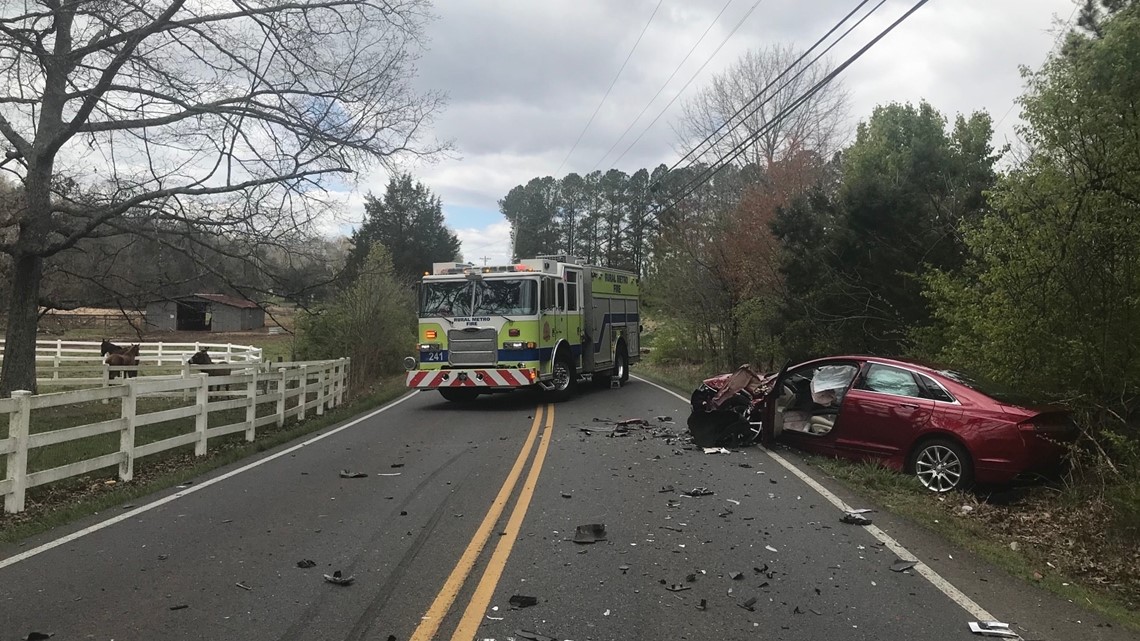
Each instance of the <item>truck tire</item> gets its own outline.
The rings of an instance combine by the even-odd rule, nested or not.
[[[577,374],[572,360],[568,354],[567,350],[563,349],[557,354],[552,368],[553,372],[553,377],[552,381],[553,387],[550,391],[553,397],[554,402],[561,402],[569,399],[575,393]]]
[[[615,367],[613,371],[613,376],[617,376],[623,385],[628,382],[630,374],[629,369],[629,357],[627,347],[623,340],[618,346],[615,358]]]
[[[449,402],[464,403],[473,401],[478,397],[479,391],[469,388],[440,388],[439,391],[442,397]]]

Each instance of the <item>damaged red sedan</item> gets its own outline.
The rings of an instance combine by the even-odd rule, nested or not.
[[[766,378],[745,367],[734,373],[708,379],[694,393],[690,428],[698,444],[760,436],[766,443],[777,439],[806,451],[858,460],[876,460],[893,469],[915,474],[924,487],[936,492],[970,488],[975,483],[1006,483],[1022,477],[1057,471],[1078,431],[1068,412],[1058,407],[1030,407],[955,371],[903,360],[863,356],[837,356],[801,363]]]

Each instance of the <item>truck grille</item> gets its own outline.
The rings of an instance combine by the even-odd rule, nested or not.
[[[469,328],[448,330],[448,351],[450,365],[467,366],[491,366],[497,363],[497,347],[498,333],[494,328]]]

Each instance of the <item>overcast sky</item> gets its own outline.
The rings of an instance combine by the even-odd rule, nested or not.
[[[659,0],[479,0],[436,2],[436,19],[427,26],[428,45],[419,62],[419,87],[447,93],[448,105],[435,121],[435,136],[455,143],[455,158],[407,168],[441,198],[448,224],[461,236],[465,259],[481,264],[486,256],[494,264],[508,259],[509,228],[496,203],[514,186],[538,177],[616,167],[629,172],[679,158],[671,125],[684,99],[698,91],[711,74],[722,72],[747,49],[787,42],[806,49],[858,3],[852,0],[663,0],[649,23]],[[928,101],[947,116],[986,109],[997,123],[996,143],[1014,142],[1019,113],[1013,103],[1023,88],[1018,66],[1038,67],[1057,41],[1058,28],[1073,17],[1074,0],[932,0],[841,75],[851,100],[851,128],[879,103]],[[913,0],[890,0],[832,52],[831,61],[837,65],[908,9]],[[382,193],[386,174],[363,176],[347,212],[349,221],[360,219],[360,193]],[[648,21],[649,26],[607,99],[571,156],[566,158]],[[608,158],[606,153],[676,70],[676,75]],[[711,29],[682,67],[677,67],[712,23]],[[650,127],[650,123],[678,93],[681,97]],[[614,159],[629,146],[629,152],[615,164]]]

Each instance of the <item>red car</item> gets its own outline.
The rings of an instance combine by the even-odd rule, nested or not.
[[[761,424],[764,441],[777,439],[804,450],[858,460],[877,460],[894,469],[915,474],[925,487],[936,492],[965,489],[976,483],[1006,483],[1021,477],[1056,472],[1078,431],[1068,411],[1055,407],[1027,407],[954,371],[903,360],[864,356],[835,356],[788,367],[777,376],[758,380],[746,390],[758,401],[747,411],[750,422]],[[728,375],[709,379],[701,389],[720,391],[727,383]]]

